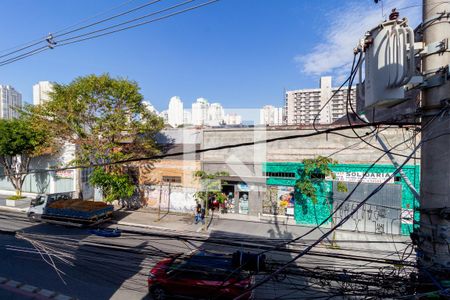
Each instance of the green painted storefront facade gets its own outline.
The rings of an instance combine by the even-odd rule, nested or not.
[[[314,204],[296,189],[294,194],[295,196],[294,217],[297,224],[315,226],[327,218],[332,210],[333,188],[333,182],[328,179],[323,182],[316,185],[318,203]],[[267,177],[266,184],[269,186],[283,186],[294,187],[296,182],[299,178],[303,168],[303,164],[290,162],[268,162],[263,165],[263,170]],[[401,184],[401,211],[413,213],[416,221],[418,217],[418,213],[415,209],[419,204],[401,176],[397,173],[394,184]],[[331,167],[333,172],[356,172],[365,173],[371,166],[367,164],[338,164]],[[407,165],[403,167],[403,171],[417,190],[419,190],[420,176],[420,166]],[[376,165],[369,170],[371,176],[381,176],[388,173],[391,174],[395,171],[395,167],[391,165]],[[408,235],[412,232],[412,221],[407,219],[402,219],[401,224],[401,234]],[[288,173],[290,176],[283,176]],[[330,224],[331,220],[326,223]]]

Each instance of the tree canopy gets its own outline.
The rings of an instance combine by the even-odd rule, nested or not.
[[[49,93],[50,101],[29,109],[35,122],[47,128],[60,139],[77,145],[77,155],[72,164],[76,166],[116,162],[122,160],[146,157],[158,154],[160,150],[156,142],[156,135],[163,127],[163,120],[144,106],[138,83],[122,78],[112,78],[109,74],[98,75],[91,75],[77,78],[68,84],[55,84],[53,91]],[[126,196],[134,186],[134,182],[121,165],[110,165],[106,167],[102,167],[103,171],[94,171],[94,178],[90,181],[102,190],[106,199],[111,200],[118,195]],[[119,186],[127,191],[122,194],[116,190]]]
[[[140,93],[137,83],[121,78],[112,78],[107,74],[98,76],[92,75],[77,78],[69,84],[55,84],[53,91],[49,95],[51,100],[39,106],[32,108],[33,114],[38,122],[45,123],[46,127],[56,134],[62,139],[77,145],[78,149],[76,164],[97,163],[149,156],[160,152],[155,142],[155,136],[163,127],[163,122],[161,118],[146,109],[142,103],[143,97]]]
[[[50,153],[53,140],[52,136],[45,130],[35,125],[29,118],[23,116],[17,119],[0,119],[0,165],[2,165],[5,174],[11,182],[16,191],[16,195],[20,197],[23,183],[29,171],[31,159],[36,156]]]

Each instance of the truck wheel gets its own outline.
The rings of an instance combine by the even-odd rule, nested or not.
[[[154,286],[150,291],[151,295],[154,300],[165,300],[168,298],[167,295],[166,291],[160,286]]]
[[[35,222],[39,222],[40,220],[40,218],[34,213],[30,213],[28,216],[30,220],[30,221]]]

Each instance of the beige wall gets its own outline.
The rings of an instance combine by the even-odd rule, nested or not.
[[[194,172],[201,169],[200,161],[182,160],[161,160],[161,161],[154,163],[153,166],[147,165],[139,165],[139,184],[160,184],[162,180],[163,176],[181,176],[181,185],[185,187],[189,187],[196,188],[200,185],[198,183],[194,178]]]

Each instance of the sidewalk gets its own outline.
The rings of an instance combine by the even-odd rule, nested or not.
[[[31,198],[29,197],[23,200],[14,200],[14,206],[8,206],[7,203],[7,198],[11,196],[11,195],[0,194],[0,209],[7,210],[22,212],[26,212],[28,209],[30,205]]]
[[[211,236],[227,236],[238,235],[271,238],[272,239],[285,239],[289,240],[302,235],[309,231],[312,227],[297,225],[292,220],[288,220],[273,216],[261,216],[263,217],[232,214],[214,214],[211,219],[207,220],[207,226],[200,224],[195,224],[193,214],[186,214],[161,212],[159,217],[157,211],[146,208],[142,208],[137,210],[116,210],[114,220],[118,225],[131,226],[152,229],[173,231],[187,233],[202,233]],[[334,238],[337,242],[344,241],[343,245],[357,244],[359,248],[363,249],[382,250],[389,250],[396,251],[396,247],[401,246],[397,243],[408,242],[410,237],[385,234],[374,234],[341,230],[337,230]],[[315,240],[330,228],[323,227],[316,230],[307,236],[304,240]],[[380,243],[374,243],[374,241],[380,241]]]
[[[162,211],[158,214],[157,210],[146,208],[142,208],[135,210],[125,210],[116,205],[114,216],[113,223],[124,226],[128,226],[167,231],[186,234],[202,234],[215,237],[234,236],[238,235],[242,236],[289,240],[300,236],[308,232],[312,227],[299,225],[291,218],[264,215],[260,216],[253,216],[230,213],[226,214],[215,213],[205,220],[206,226],[200,223],[195,224],[193,214]],[[337,230],[334,238],[339,246],[339,241],[343,241],[347,245],[352,241],[360,248],[378,250],[388,250],[397,251],[396,247],[401,246],[399,243],[410,241],[410,237],[386,234],[375,234],[341,230]],[[6,206],[5,196],[0,195],[0,210],[7,210],[25,213],[29,206],[29,202],[20,205],[16,207],[10,207]],[[324,226],[305,236],[305,240],[314,240],[318,238],[328,230],[330,226]],[[378,240],[381,243],[373,243]]]

